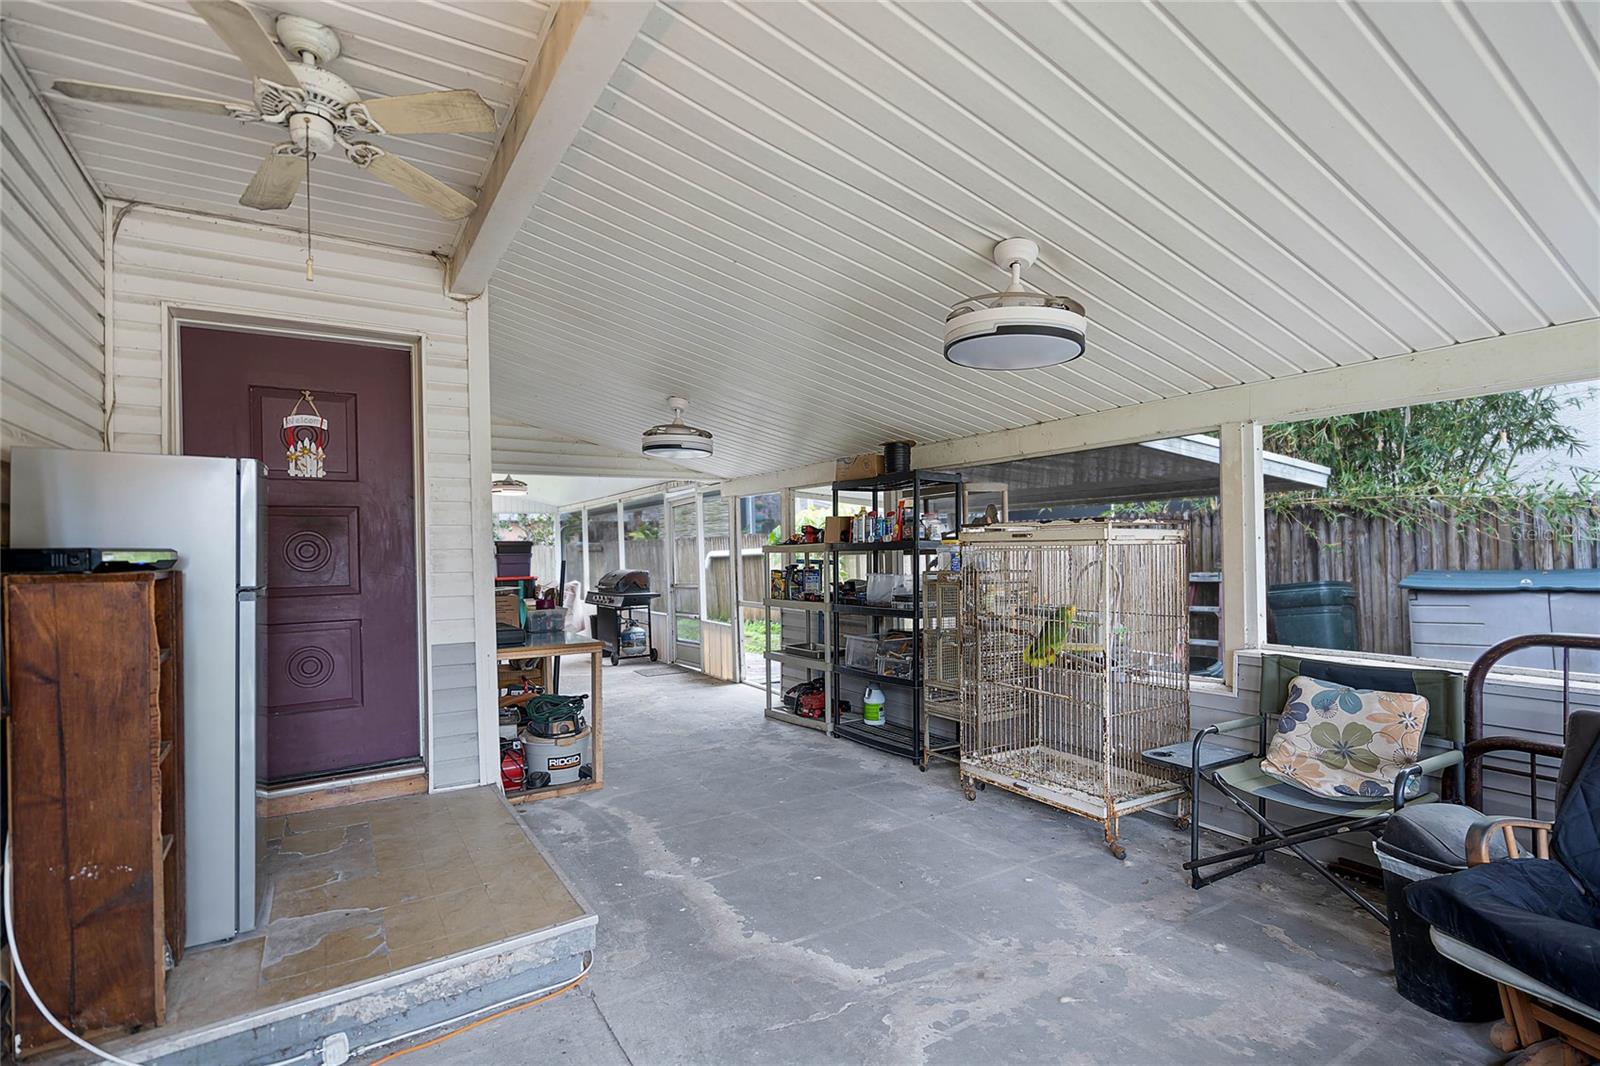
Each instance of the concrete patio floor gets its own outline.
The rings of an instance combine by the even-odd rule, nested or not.
[[[922,774],[910,763],[762,717],[759,691],[646,667],[606,668],[606,787],[598,793],[531,805],[521,812],[546,850],[600,918],[595,966],[582,988],[406,1058],[409,1065],[538,1059],[580,1063],[1216,1063],[1494,1062],[1483,1028],[1444,1023],[1405,1002],[1394,992],[1386,935],[1320,881],[1285,859],[1197,893],[1181,877],[1186,840],[1164,817],[1140,816],[1123,821],[1126,863],[1108,857],[1096,826],[993,789],[963,801],[948,767]]]

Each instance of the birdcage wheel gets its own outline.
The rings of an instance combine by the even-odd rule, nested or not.
[[[1112,841],[1108,845],[1110,852],[1116,860],[1123,861],[1126,857],[1126,851],[1120,843]]]
[[[962,793],[965,798],[969,801],[975,801],[976,797],[976,790],[973,779],[967,776],[963,775],[960,782]]]
[[[1174,819],[1174,827],[1181,830],[1187,829],[1190,824],[1190,816],[1187,813],[1178,815]]]

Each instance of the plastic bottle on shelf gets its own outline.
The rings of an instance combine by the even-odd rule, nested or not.
[[[885,697],[881,689],[874,685],[868,685],[863,694],[863,717],[862,724],[871,727],[878,727],[884,725],[884,712]]]

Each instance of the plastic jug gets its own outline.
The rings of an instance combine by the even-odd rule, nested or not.
[[[884,725],[884,709],[885,697],[881,689],[874,685],[869,685],[863,694],[863,725],[877,727]]]

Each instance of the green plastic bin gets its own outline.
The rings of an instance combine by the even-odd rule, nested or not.
[[[1355,590],[1351,583],[1339,581],[1319,581],[1272,585],[1268,588],[1266,599],[1275,643],[1294,646],[1340,650],[1357,650]]]

